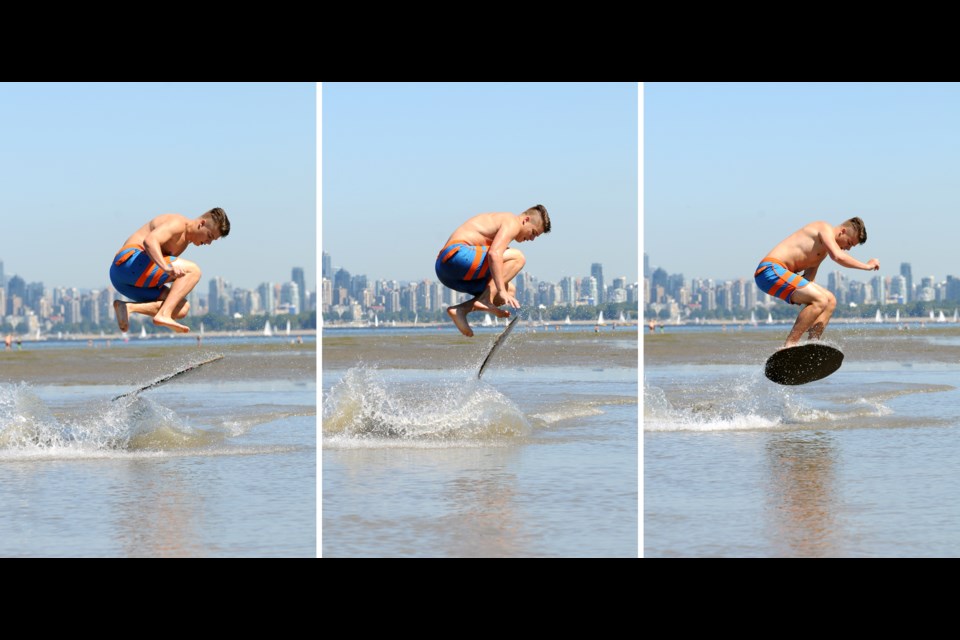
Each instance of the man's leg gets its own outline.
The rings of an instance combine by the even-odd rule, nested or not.
[[[785,347],[796,346],[805,331],[810,331],[809,338],[819,340],[836,307],[836,298],[831,292],[813,282],[795,290],[792,296],[792,302],[806,305],[799,315],[785,343]]]
[[[507,317],[509,313],[497,308],[505,303],[492,277],[487,283],[487,289],[474,301],[472,311],[482,311],[492,313],[500,317]],[[525,264],[525,257],[519,249],[509,248],[504,251],[503,261],[504,282],[511,294],[516,290],[511,281],[519,274]]]
[[[184,270],[184,275],[173,281],[164,299],[160,300],[161,304],[154,316],[153,322],[157,325],[166,327],[178,332],[184,333],[189,332],[189,327],[176,322],[175,317],[180,318],[185,317],[184,304],[186,297],[198,283],[201,277],[201,272],[198,265],[190,261],[178,259],[175,264]]]

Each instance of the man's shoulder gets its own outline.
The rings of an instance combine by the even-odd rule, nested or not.
[[[189,219],[184,215],[176,213],[166,213],[156,216],[151,220],[151,224],[155,226],[160,225],[172,225],[185,224]]]

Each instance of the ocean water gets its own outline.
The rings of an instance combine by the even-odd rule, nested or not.
[[[268,342],[195,346],[157,341],[151,344],[88,348],[66,347],[0,352],[0,556],[110,557],[249,556],[313,557],[316,553],[316,341],[295,345]],[[225,357],[142,393],[114,401],[110,398],[141,387],[186,365],[220,354]]]
[[[477,369],[498,334],[484,331],[471,340],[448,332],[325,332],[323,338],[322,556],[327,557],[634,557],[638,556],[638,392],[636,328],[549,331],[520,323],[485,370],[483,380],[476,380]]]
[[[889,326],[830,326],[824,338],[845,352],[843,367],[827,379],[801,386],[778,386],[763,377],[763,362],[782,343],[789,326],[779,331],[676,330],[644,336],[644,556],[651,557],[913,557],[960,555],[960,506],[954,498],[960,487],[960,326],[932,325],[902,329]]]

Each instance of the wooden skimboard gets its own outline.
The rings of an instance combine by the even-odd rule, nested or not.
[[[770,356],[766,363],[765,370],[766,377],[776,383],[784,385],[799,385],[822,379],[830,375],[840,368],[844,357],[843,353],[834,347],[818,342],[809,342],[801,345],[781,349]]]
[[[163,377],[153,382],[138,389],[118,396],[111,400],[114,401],[132,395],[136,394],[164,383],[174,378],[196,369],[202,366],[222,359],[224,355],[219,355],[209,359],[186,366],[171,374]]]
[[[514,316],[504,330],[496,339],[490,351],[484,360],[478,372],[478,380],[482,377],[483,372],[493,356],[498,350],[512,330],[514,326],[519,319],[519,314]]]

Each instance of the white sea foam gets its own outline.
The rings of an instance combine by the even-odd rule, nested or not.
[[[113,402],[103,400],[84,415],[76,415],[65,418],[56,416],[27,384],[21,383],[16,385],[0,384],[0,458],[9,459],[86,457],[121,452],[137,452],[144,453],[201,448],[222,442],[232,432],[227,428],[211,430],[196,429],[184,423],[175,412],[147,398],[132,396]],[[249,425],[238,425],[233,431],[250,429]]]
[[[530,432],[531,425],[521,411],[508,399],[491,386],[475,379],[442,383],[389,385],[375,369],[360,366],[348,370],[330,391],[324,401],[323,416],[323,432],[325,446],[342,446],[367,440],[366,446],[387,445],[398,442],[424,442],[429,441],[457,446],[476,441],[498,441],[520,437]]]

